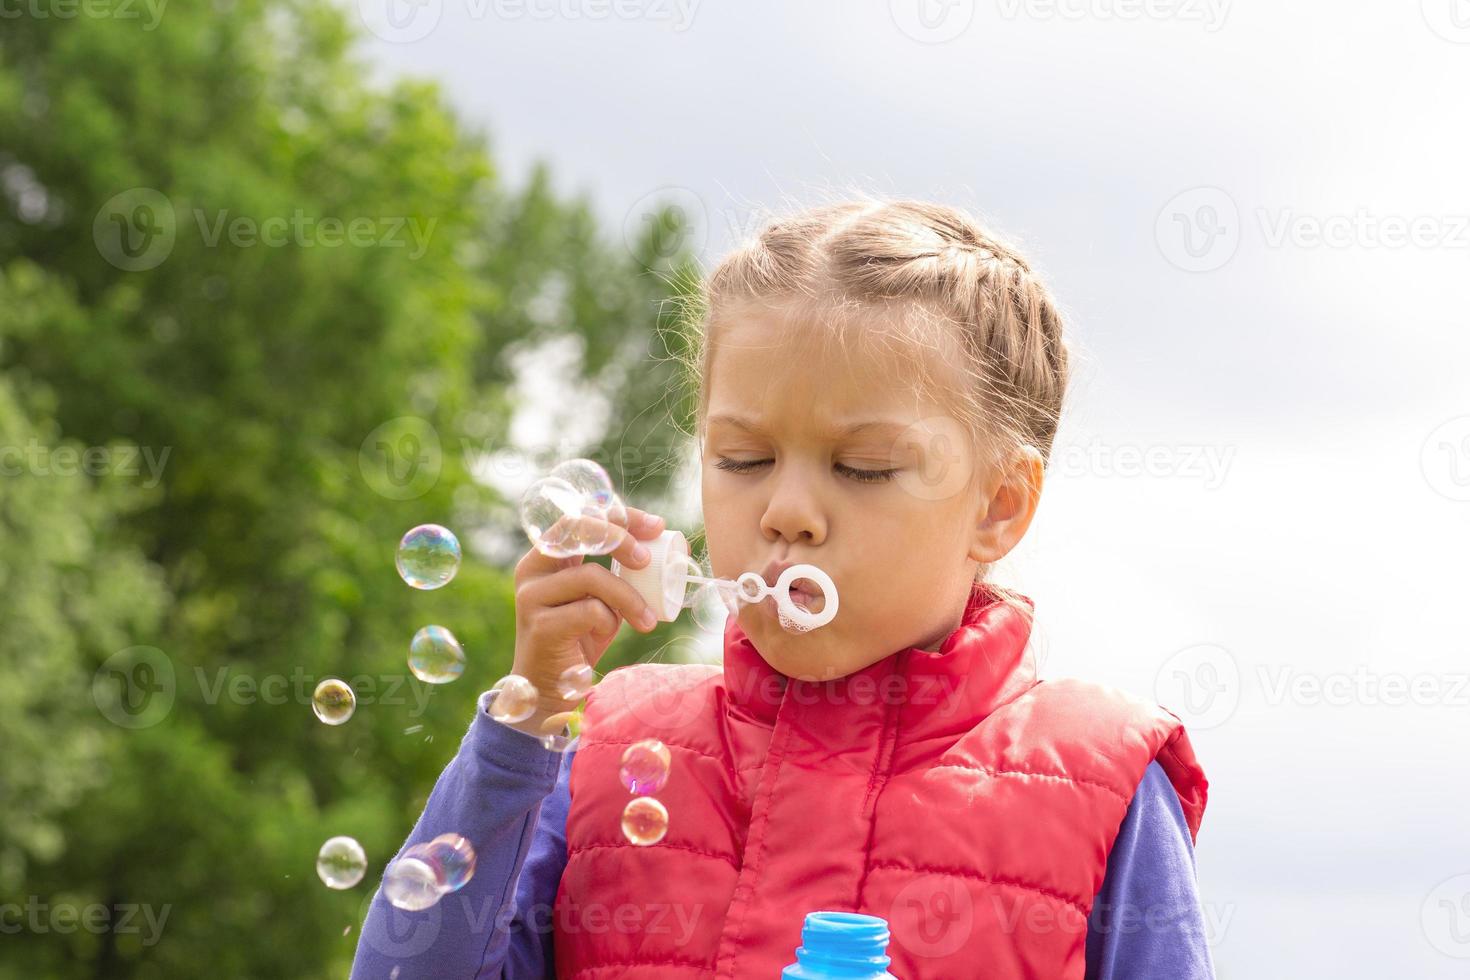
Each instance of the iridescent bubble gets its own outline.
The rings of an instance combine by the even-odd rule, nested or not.
[[[396,566],[401,577],[411,587],[422,590],[432,590],[442,587],[454,578],[461,561],[461,549],[457,537],[448,529],[436,524],[425,524],[410,529],[400,541],[396,557]]]
[[[356,702],[355,693],[349,684],[337,678],[325,678],[314,689],[312,703],[313,712],[320,721],[332,726],[341,725],[351,718],[355,710]]]
[[[522,526],[531,542],[542,553],[555,558],[605,554],[613,550],[626,534],[626,512],[620,506],[614,512],[598,505],[595,500],[560,477],[547,477],[533,483],[522,496],[521,507]]]
[[[364,876],[367,866],[367,860],[364,850],[356,840],[347,836],[337,836],[327,840],[319,850],[316,863],[317,872],[324,884],[333,889],[347,889],[356,885]]]
[[[538,703],[539,693],[532,682],[523,676],[512,673],[500,679],[492,688],[487,710],[494,719],[503,723],[513,724],[529,718],[535,711]]]
[[[394,907],[408,911],[421,911],[431,907],[438,902],[442,894],[438,877],[430,863],[426,860],[427,848],[421,844],[410,847],[386,869],[382,887],[384,895]]]
[[[564,701],[575,701],[584,698],[595,683],[597,678],[596,672],[587,664],[583,663],[574,665],[563,671],[558,680],[558,694]]]
[[[622,783],[634,795],[644,795],[657,792],[667,783],[671,758],[668,748],[659,739],[644,739],[629,745],[622,755],[619,776]]]
[[[448,833],[437,836],[425,846],[424,860],[433,868],[440,883],[441,892],[459,891],[473,876],[476,864],[476,854],[470,842],[462,836],[454,833]]]
[[[562,462],[549,473],[550,477],[564,480],[584,495],[591,507],[614,523],[626,526],[627,516],[624,504],[615,491],[610,476],[601,465],[591,459],[579,458]]]
[[[688,604],[691,609],[691,616],[698,628],[706,632],[722,635],[728,623],[728,617],[736,614],[734,586],[727,582],[719,581],[703,585],[696,591]]]
[[[543,721],[542,730],[547,733],[540,738],[542,746],[550,751],[565,752],[569,750],[577,736],[577,723],[580,716],[577,711],[567,711],[551,715]]]
[[[408,665],[414,676],[429,684],[443,684],[451,682],[462,675],[465,665],[465,655],[459,642],[447,628],[432,624],[417,631],[411,641]]]
[[[624,836],[630,843],[640,846],[647,846],[655,844],[662,840],[667,832],[668,822],[668,813],[663,804],[654,798],[646,796],[639,796],[630,801],[623,812],[621,820],[621,826]]]

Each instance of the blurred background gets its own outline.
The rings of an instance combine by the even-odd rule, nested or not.
[[[696,534],[701,520],[669,301],[773,211],[864,193],[938,200],[971,209],[1033,257],[1068,311],[1078,370],[1037,521],[999,577],[1036,599],[1043,675],[1080,675],[1159,700],[1184,718],[1212,787],[1196,853],[1213,954],[1221,977],[1460,978],[1470,973],[1470,667],[1465,632],[1470,515],[1469,133],[1457,106],[1470,85],[1470,7],[1462,0],[1274,4],[1253,0],[824,0],[800,5],[706,0],[6,0],[0,4],[0,946],[0,977],[345,977],[370,892],[468,725],[476,695],[508,670],[514,633],[510,565],[528,546],[514,516],[520,490],[563,458],[597,458],[629,500]],[[410,591],[392,568],[397,537],[426,520],[458,530],[469,555],[451,588]],[[430,688],[405,670],[407,639],[429,621],[452,626],[470,657],[460,681]],[[605,663],[718,657],[718,647],[681,625],[620,637]],[[371,860],[367,882],[347,892],[325,889],[312,866],[321,841],[340,833],[360,839]],[[341,728],[311,717],[310,690],[328,675],[351,680],[360,707]]]

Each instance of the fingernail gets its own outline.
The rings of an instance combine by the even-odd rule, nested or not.
[[[640,543],[635,545],[632,554],[633,559],[638,562],[646,562],[650,557],[649,549],[644,545]]]
[[[662,521],[660,516],[649,513],[645,513],[642,520],[643,526],[649,530],[655,527]]]
[[[651,628],[657,625],[658,620],[651,608],[645,608],[640,615],[640,621],[645,628]]]

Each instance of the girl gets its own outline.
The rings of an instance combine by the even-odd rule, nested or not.
[[[515,669],[542,692],[536,714],[512,726],[492,719],[487,695],[405,846],[451,831],[470,838],[480,855],[472,883],[425,912],[401,912],[375,896],[358,947],[353,977],[774,978],[794,959],[806,911],[864,911],[889,920],[891,971],[899,978],[1207,978],[1213,975],[1196,889],[1193,850],[1208,786],[1177,716],[1119,691],[1070,678],[1039,682],[1030,645],[1031,599],[988,583],[987,570],[1022,539],[1034,515],[1066,388],[1067,354],[1055,301],[1024,259],[960,212],[930,203],[861,201],[818,208],[772,224],[718,266],[702,289],[695,356],[706,544],[715,576],[761,570],[769,585],[788,564],[812,562],[836,580],[842,611],[829,625],[805,634],[784,630],[769,600],[743,607],[726,624],[722,665],[637,664],[608,673],[586,699],[583,737],[563,756],[540,743],[548,718],[575,706],[552,693],[567,666],[596,663],[625,619],[645,633],[657,624],[635,589],[600,565],[527,553],[517,566]],[[629,796],[617,776],[624,750],[640,739],[659,738],[672,754],[668,783],[653,794],[668,811],[667,834],[652,846],[633,846],[619,827]],[[633,509],[615,559],[642,568],[663,521]]]

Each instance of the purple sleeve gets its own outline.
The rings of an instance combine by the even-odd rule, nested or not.
[[[1213,980],[1214,973],[1197,886],[1193,846],[1178,798],[1161,766],[1155,761],[1147,767],[1110,852],[1102,886],[1088,920],[1085,980]]]
[[[457,753],[439,777],[403,849],[449,831],[463,835],[475,846],[477,861],[473,878],[460,891],[448,894],[427,910],[413,913],[392,907],[379,890],[373,895],[357,946],[350,980],[413,980],[432,977],[447,980],[496,980],[550,977],[550,929],[527,928],[518,909],[534,912],[539,896],[554,896],[564,862],[565,782],[563,755],[544,748],[537,738],[497,722],[484,711],[484,695]],[[559,787],[561,803],[542,804]],[[541,919],[549,927],[549,913]]]

